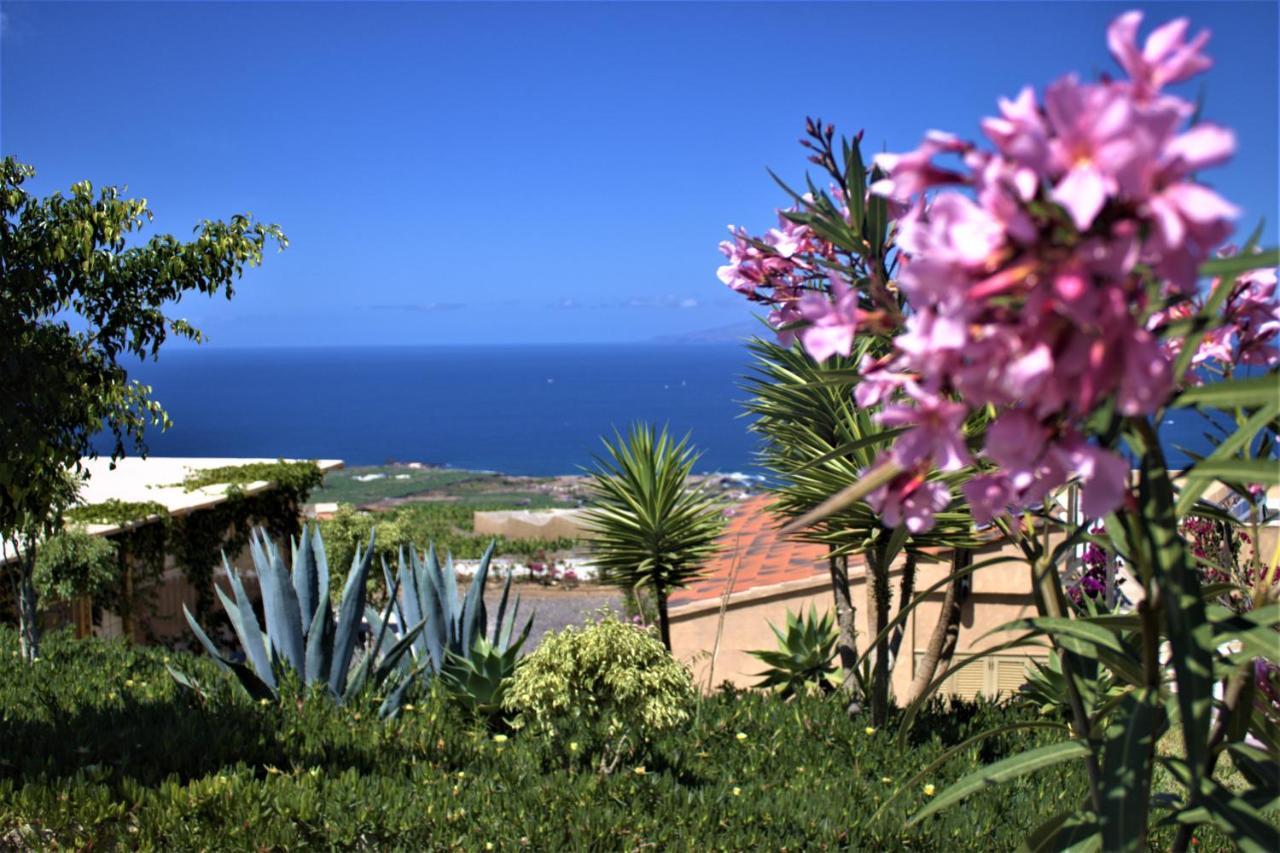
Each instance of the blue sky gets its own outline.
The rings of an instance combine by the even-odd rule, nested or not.
[[[82,179],[123,185],[151,202],[158,229],[184,236],[197,221],[245,211],[283,226],[293,245],[246,276],[233,301],[190,300],[179,311],[206,330],[214,346],[637,341],[745,322],[749,308],[714,278],[726,224],[765,228],[784,199],[764,168],[798,180],[807,164],[797,143],[806,114],[818,115],[850,133],[864,127],[869,149],[906,150],[933,126],[976,138],[978,119],[993,112],[996,98],[1074,70],[1088,76],[1114,68],[1105,48],[1106,23],[1133,3],[866,3],[832,4],[26,3],[1,2],[0,148],[39,169],[32,190],[44,194]],[[1183,14],[1214,32],[1209,51],[1218,64],[1205,78],[1208,118],[1237,128],[1241,149],[1233,164],[1203,175],[1248,212],[1248,226],[1265,214],[1269,244],[1277,235],[1277,3],[1147,4],[1147,27]]]

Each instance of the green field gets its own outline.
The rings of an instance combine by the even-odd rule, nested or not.
[[[400,498],[472,483],[476,484],[501,479],[501,475],[495,473],[441,468],[414,468],[398,465],[384,466],[358,466],[332,472],[326,475],[322,486],[311,493],[310,499],[314,502],[334,502],[360,505],[390,498]],[[378,474],[385,475],[379,479],[363,481],[355,478]]]

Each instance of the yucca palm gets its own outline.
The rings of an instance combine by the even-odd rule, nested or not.
[[[625,438],[617,432],[612,443],[605,439],[606,458],[596,457],[596,469],[591,472],[591,505],[586,514],[586,523],[594,538],[591,545],[601,581],[628,588],[650,586],[656,599],[662,642],[671,649],[667,601],[669,593],[697,577],[705,562],[715,552],[715,541],[723,520],[710,495],[689,485],[689,475],[698,455],[684,438],[676,442],[664,427],[659,433],[652,425],[636,424]]]
[[[861,477],[898,432],[875,424],[874,409],[859,409],[852,394],[858,380],[857,363],[884,342],[871,336],[858,339],[849,357],[834,356],[819,364],[800,349],[757,339],[748,345],[756,360],[744,386],[753,395],[746,408],[757,417],[751,428],[766,439],[760,462],[780,480],[773,509],[786,518],[800,517]],[[971,519],[952,481],[953,504],[937,516],[937,524],[925,535],[909,535],[905,528],[889,528],[865,501],[857,501],[798,534],[802,539],[827,546],[839,636],[837,647],[846,672],[845,689],[851,695],[860,658],[873,661],[871,683],[863,686],[878,725],[887,713],[889,680],[902,636],[901,625],[881,642],[858,653],[854,631],[855,608],[849,590],[848,557],[861,554],[866,566],[869,625],[874,636],[883,633],[893,616],[890,566],[900,554],[905,557],[898,592],[898,614],[913,600],[916,561],[934,559],[932,549],[973,546]]]

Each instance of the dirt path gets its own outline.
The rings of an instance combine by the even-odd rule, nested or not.
[[[530,614],[534,617],[533,626],[525,648],[526,653],[532,651],[545,634],[573,625],[579,625],[596,614],[604,607],[621,616],[623,612],[622,594],[612,587],[583,585],[574,590],[525,583],[512,585],[512,597],[520,596],[519,622],[517,627],[521,629]],[[496,618],[497,605],[501,594],[501,588],[495,585],[486,591],[485,598],[491,624]]]

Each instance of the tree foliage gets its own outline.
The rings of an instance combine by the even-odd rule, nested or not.
[[[81,597],[94,598],[111,590],[118,584],[119,564],[116,544],[108,538],[91,535],[82,529],[72,528],[54,535],[41,544],[35,563],[34,581],[38,594],[43,598],[58,601],[69,601]]]
[[[229,222],[205,220],[196,227],[194,239],[186,242],[165,233],[143,241],[137,234],[153,217],[145,199],[125,198],[117,186],[96,190],[88,180],[73,184],[68,195],[57,192],[43,199],[30,195],[23,185],[36,174],[33,168],[6,156],[0,193],[0,275],[0,339],[6,343],[0,361],[0,436],[0,539],[24,542],[23,579],[28,582],[37,538],[60,528],[60,510],[67,504],[63,472],[80,472],[80,458],[95,455],[91,439],[103,428],[114,438],[113,459],[133,448],[145,452],[144,431],[148,425],[168,426],[168,419],[148,387],[129,379],[123,360],[155,357],[169,336],[201,342],[201,331],[167,310],[189,293],[231,298],[234,284],[247,267],[259,265],[268,241],[284,248],[288,243],[280,229],[237,214]]]
[[[599,459],[591,480],[592,502],[585,516],[586,525],[593,533],[592,547],[601,581],[628,588],[648,586],[654,591],[663,643],[670,648],[666,598],[671,590],[684,586],[697,577],[704,562],[714,553],[716,537],[722,525],[722,517],[709,494],[689,488],[688,477],[697,456],[686,438],[675,441],[664,428],[659,432],[650,425],[636,424],[625,438],[618,433],[612,443],[604,441],[609,459]]]

